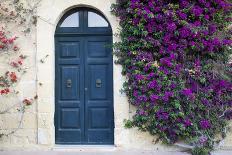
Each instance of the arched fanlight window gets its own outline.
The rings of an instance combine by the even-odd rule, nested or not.
[[[61,27],[79,27],[79,12],[76,12],[70,15],[66,18],[64,19],[60,26]]]
[[[89,10],[88,15],[88,27],[108,27],[109,25],[107,21],[101,16],[93,12],[90,12]]]
[[[57,26],[56,33],[57,36],[60,33],[68,33],[89,34],[109,34],[111,35],[112,34],[112,30],[110,25],[106,18],[99,12],[96,10],[89,8],[83,8],[75,8],[67,12],[61,19]]]

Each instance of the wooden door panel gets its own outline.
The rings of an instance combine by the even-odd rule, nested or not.
[[[84,87],[84,83],[83,85],[84,77],[84,67],[83,62],[85,61],[80,58],[83,57],[83,39],[80,37],[57,37],[56,40],[56,112],[55,116],[56,136],[56,144],[81,144],[84,138],[84,91],[83,93]]]
[[[113,144],[114,139],[113,104],[113,78],[112,49],[108,47],[112,42],[111,37],[103,36],[85,36],[81,37],[56,37],[56,113],[55,117],[56,127],[56,144]]]
[[[87,49],[85,67],[86,65],[85,74],[85,86],[88,90],[85,94],[85,115],[86,121],[85,123],[86,129],[87,142],[91,144],[113,144],[113,132],[114,128],[113,115],[113,74],[112,69],[113,71],[112,56],[112,50],[110,46],[112,42],[111,37],[103,36],[99,37],[94,36],[86,38],[85,43],[85,49]]]
[[[80,100],[80,90],[81,92],[80,85],[80,70],[79,66],[61,66],[60,68],[61,78],[60,82],[61,90],[61,95],[60,100]]]

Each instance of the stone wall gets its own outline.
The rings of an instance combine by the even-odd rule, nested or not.
[[[112,26],[113,33],[117,33],[118,21],[110,12],[110,5],[116,1],[114,0],[42,0],[40,5],[38,8],[38,20],[37,27],[32,32],[30,36],[22,36],[18,41],[24,54],[28,55],[27,64],[30,68],[27,74],[23,77],[22,81],[18,87],[22,92],[21,96],[33,96],[36,92],[39,98],[38,98],[37,102],[27,109],[21,128],[18,132],[9,137],[5,137],[0,140],[0,150],[35,150],[40,149],[47,150],[55,147],[54,116],[55,100],[54,95],[55,67],[55,63],[54,37],[56,25],[64,13],[75,7],[85,6],[93,8],[98,10],[104,14]],[[154,139],[147,133],[143,133],[135,129],[125,129],[123,121],[132,117],[134,109],[133,107],[129,106],[126,96],[120,93],[124,79],[121,75],[121,67],[114,64],[114,99],[115,121],[115,146],[119,149],[148,149],[146,150],[154,149],[174,151],[179,148],[173,147],[169,147],[159,144],[154,144],[155,137]],[[8,114],[0,116],[0,127],[6,129],[16,128],[15,127],[18,117],[15,113],[8,113]],[[232,134],[230,134],[224,144],[224,149],[232,149]],[[1,65],[5,58],[0,58],[0,71],[6,69]],[[46,58],[43,64],[40,60]],[[114,42],[118,40],[118,38],[114,37]]]
[[[13,104],[17,103],[27,97],[31,98],[35,95],[37,90],[36,81],[36,27],[34,26],[31,27],[31,32],[26,35],[15,25],[11,25],[7,28],[12,31],[11,32],[12,35],[19,37],[16,41],[16,43],[20,48],[20,52],[24,55],[29,56],[25,60],[24,65],[28,68],[26,73],[21,77],[19,84],[15,86],[17,92],[19,90],[18,98],[13,97],[9,96],[5,98],[0,94],[0,107],[1,111],[12,106]],[[37,102],[31,106],[25,109],[25,111],[22,122],[18,131],[14,134],[7,137],[4,136],[0,138],[0,150],[7,149],[19,149],[30,148],[34,148],[37,143],[37,132],[38,128],[37,123]],[[17,112],[18,105],[15,108],[11,109],[8,113],[0,115],[0,132],[5,134],[17,129],[20,122],[22,113]],[[7,55],[1,54],[0,59],[0,75],[2,75],[8,70],[13,70],[9,66],[9,62],[15,58],[14,54],[9,56]]]

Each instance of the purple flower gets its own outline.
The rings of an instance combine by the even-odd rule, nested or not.
[[[157,12],[161,11],[161,8],[160,7],[156,7],[155,6],[154,11]]]
[[[191,9],[193,10],[191,10],[194,15],[198,17],[198,16],[202,15],[203,11],[203,10],[200,6],[196,6]]]
[[[153,93],[150,97],[151,101],[154,102],[158,100],[159,98],[159,96],[154,94]]]
[[[218,83],[219,84],[215,87],[223,88],[230,87],[230,86],[229,82],[228,82],[224,80],[219,80]]]
[[[188,6],[189,4],[190,3],[186,0],[180,0],[181,7],[183,7],[183,8]]]
[[[166,17],[171,18],[173,18],[173,14],[174,15],[172,10],[166,10],[168,11],[164,12]]]
[[[153,32],[153,28],[152,24],[148,24],[146,27],[149,33],[152,33]]]
[[[153,73],[149,73],[148,78],[151,79],[151,78],[155,77],[155,73],[151,72]]]
[[[172,98],[174,95],[174,93],[172,92],[165,92],[164,96],[161,98],[166,102],[168,102],[171,96]]]
[[[156,21],[158,22],[162,22],[164,18],[162,14],[157,14],[159,15],[155,16]]]
[[[194,24],[194,26],[198,27],[201,26],[201,21],[195,21]]]
[[[232,40],[230,40],[224,39],[223,41],[223,45],[230,45],[231,47],[232,44]]]
[[[167,26],[167,30],[170,32],[174,32],[172,31],[176,30],[177,27],[175,23],[168,23]]]
[[[160,66],[159,69],[160,71],[167,75],[170,73],[168,69],[169,68],[163,67],[165,66]]]
[[[171,83],[170,88],[172,89],[174,89],[178,86],[174,83]]]
[[[139,81],[144,79],[144,76],[140,74],[136,74],[138,75],[135,75],[135,79]]]
[[[170,52],[175,51],[177,49],[178,45],[174,43],[173,43],[169,45],[168,44],[168,49],[166,49]]]
[[[170,60],[174,60],[176,57],[174,53],[170,53]]]
[[[136,18],[135,17],[132,21],[133,25],[138,25],[140,21],[140,19]]]
[[[148,9],[150,8],[145,7],[144,9],[147,14],[151,13],[152,12]]]
[[[202,104],[206,105],[204,106],[209,106],[209,100],[208,100],[204,98],[202,99],[201,100]]]
[[[151,2],[148,2],[148,6],[151,8],[155,7],[153,6],[155,5]]]
[[[211,127],[211,125],[209,121],[205,119],[204,119],[200,121],[200,127],[203,129],[207,129]]]
[[[166,34],[163,38],[163,42],[166,44],[169,44],[171,39],[171,35],[170,34]]]
[[[217,30],[217,26],[214,24],[210,24],[212,25],[209,25],[208,29],[211,34],[215,33]]]
[[[138,97],[138,92],[139,91],[135,90],[134,89],[133,96]]]
[[[215,38],[212,40],[212,44],[215,46],[220,46],[221,44],[221,40],[220,42],[219,38]]]
[[[185,119],[184,122],[184,126],[187,127],[192,125],[192,123],[190,119]]]
[[[205,15],[204,18],[204,19],[209,20],[210,18],[210,16],[209,15]]]
[[[210,2],[206,2],[205,6],[208,8],[210,8],[211,4]]]
[[[188,44],[191,46],[196,46],[196,43],[193,41],[192,41]]]
[[[194,96],[192,90],[190,89],[186,89],[188,88],[184,89],[180,92],[187,97],[192,98]]]
[[[143,116],[144,114],[145,116],[145,111],[142,109],[141,111],[141,108],[138,112],[138,114]]]
[[[168,113],[163,111],[164,110],[160,110],[156,113],[156,117],[157,116],[159,120],[167,120],[169,118],[169,114]]]
[[[197,68],[198,67],[202,64],[201,63],[199,58],[195,60],[194,64]]]
[[[209,32],[208,30],[204,30],[203,32],[202,30],[202,34],[206,36],[210,33]]]
[[[182,65],[178,64],[180,65],[176,65],[175,68],[175,70],[176,74],[180,74],[182,67]]]
[[[141,102],[147,102],[148,100],[148,98],[144,95],[140,96],[138,96],[138,100]]]
[[[179,32],[181,38],[186,38],[190,36],[191,34],[191,30],[188,28],[184,27],[180,29]]]
[[[146,86],[143,86],[141,87],[142,93],[146,93],[148,90]]]
[[[153,43],[154,46],[160,46],[161,45],[159,41],[158,40],[154,40]]]
[[[181,12],[178,13],[179,17],[183,20],[186,20],[187,19],[187,15],[185,13]]]
[[[149,89],[153,89],[157,87],[157,82],[158,81],[155,80],[151,81],[149,84],[148,82],[148,87]]]
[[[161,60],[160,58],[160,63],[163,65],[170,67],[172,66],[172,64],[169,58],[162,58]]]
[[[152,64],[148,64],[144,67],[144,71],[146,71],[146,72],[150,69],[151,65]]]
[[[205,4],[206,4],[206,0],[197,0],[200,2],[198,3]]]

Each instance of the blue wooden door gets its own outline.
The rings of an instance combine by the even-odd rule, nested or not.
[[[94,34],[94,29],[89,31],[88,28],[82,28],[81,33],[57,33],[55,37],[56,51],[56,87],[55,91],[56,99],[55,112],[56,144],[113,144],[114,140],[114,130],[113,97],[113,69],[112,50],[110,46],[112,43],[112,35],[103,32]],[[83,15],[82,20],[87,11],[83,11],[79,14]],[[99,28],[95,30],[98,32]]]

